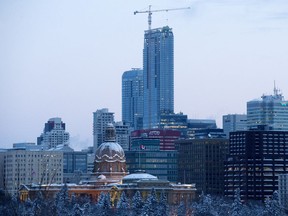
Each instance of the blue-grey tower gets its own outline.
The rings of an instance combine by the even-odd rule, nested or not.
[[[133,68],[132,70],[126,71],[123,73],[122,78],[122,120],[125,124],[129,124],[130,126],[136,130],[138,129],[142,129],[143,125],[143,70],[138,68]]]
[[[144,95],[143,126],[145,129],[159,127],[160,121],[160,115],[165,114],[174,113],[174,38],[173,34],[172,29],[167,26],[163,27],[145,31],[144,41],[143,58],[143,73]]]
[[[285,98],[283,96],[276,87],[274,87],[274,95],[264,95],[259,99],[253,100],[247,102],[247,124],[248,128],[256,128],[259,126],[266,126],[270,130],[283,130],[288,131],[288,101],[283,99]]]

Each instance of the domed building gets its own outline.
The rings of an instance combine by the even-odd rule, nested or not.
[[[100,145],[97,149],[95,154],[94,169],[93,174],[98,180],[101,175],[101,180],[107,182],[105,183],[121,182],[123,177],[127,175],[126,166],[126,161],[125,154],[123,149],[116,141],[115,129],[112,124],[108,124],[106,128],[105,135],[105,142]]]
[[[167,197],[169,204],[179,204],[181,200],[188,202],[195,199],[196,195],[196,191],[195,184],[174,184],[166,180],[162,180],[157,177],[143,171],[140,171],[130,174],[126,170],[126,160],[124,150],[115,140],[115,129],[113,125],[107,125],[105,142],[98,147],[95,153],[94,170],[90,179],[81,181],[79,184],[67,184],[69,196],[75,195],[81,197],[86,196],[90,197],[91,201],[97,202],[99,197],[102,192],[106,193],[110,193],[112,205],[114,206],[120,198],[122,191],[131,199],[138,190],[144,199],[146,199],[151,191],[151,188],[154,188],[158,197],[159,197],[163,190]],[[57,192],[63,187],[63,184],[54,185],[22,185],[19,191],[21,200],[34,199],[40,190],[48,196],[55,197]]]

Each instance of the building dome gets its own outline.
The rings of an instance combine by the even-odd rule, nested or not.
[[[141,180],[147,180],[154,181],[159,179],[157,177],[147,173],[141,172],[137,172],[139,173],[135,173],[127,175],[122,179],[123,181],[123,183],[128,183]]]
[[[105,142],[100,145],[96,150],[95,155],[94,168],[93,172],[97,175],[102,174],[106,176],[107,180],[107,182],[119,182],[126,174],[126,161],[125,154],[123,149],[115,140],[115,129],[113,125],[109,123],[106,127],[105,134]]]
[[[123,149],[118,143],[114,142],[104,142],[106,143],[102,143],[97,149],[95,155],[95,161],[96,163],[103,162],[125,162],[125,154]]]

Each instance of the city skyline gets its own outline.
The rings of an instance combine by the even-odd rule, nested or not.
[[[33,0],[22,2],[0,2],[0,29],[2,33],[0,37],[0,113],[0,148],[10,148],[14,142],[35,142],[43,129],[43,125],[49,118],[61,117],[65,123],[70,134],[72,147],[86,148],[93,145],[93,113],[98,109],[106,108],[115,113],[115,121],[121,121],[121,77],[123,72],[135,68],[143,68],[142,56],[144,37],[144,31],[148,29],[147,14],[132,15],[135,10],[147,10],[149,5],[154,9],[192,7],[188,10],[152,13],[152,28],[162,27],[168,25],[174,32],[175,58],[174,80],[175,96],[174,109],[176,113],[181,111],[190,118],[209,118],[216,119],[218,127],[222,127],[222,115],[233,113],[246,114],[246,102],[259,97],[263,94],[273,94],[273,81],[281,89],[284,97],[288,95],[287,77],[288,56],[286,39],[288,35],[288,2],[283,0],[268,1],[252,0],[240,0],[234,1],[222,0],[168,1],[160,0],[156,2],[150,1],[135,2],[130,0],[125,4],[118,2],[100,2],[88,1],[84,3],[73,1],[59,1],[40,2]]]

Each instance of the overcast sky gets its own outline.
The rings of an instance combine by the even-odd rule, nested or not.
[[[246,102],[259,97],[263,94],[272,94],[274,82],[288,99],[288,0],[282,0],[143,0],[139,1],[131,0],[120,1],[116,0],[99,1],[89,0],[0,0],[0,148],[8,148],[17,142],[35,142],[43,130],[45,121],[53,117],[61,117],[71,137],[71,145],[76,149],[92,146],[93,140],[92,132],[93,114],[97,109],[106,108],[115,113],[115,121],[121,121],[121,77],[124,71],[142,66],[142,55],[144,32],[148,27],[146,13],[133,15],[134,10],[148,10],[148,5],[152,5],[152,10],[171,8],[191,7],[192,9],[152,13],[152,28],[168,25],[173,29],[175,49],[174,56],[175,72],[175,112],[182,112],[190,118],[209,118],[216,119],[218,127],[222,127],[222,114],[246,113]]]

